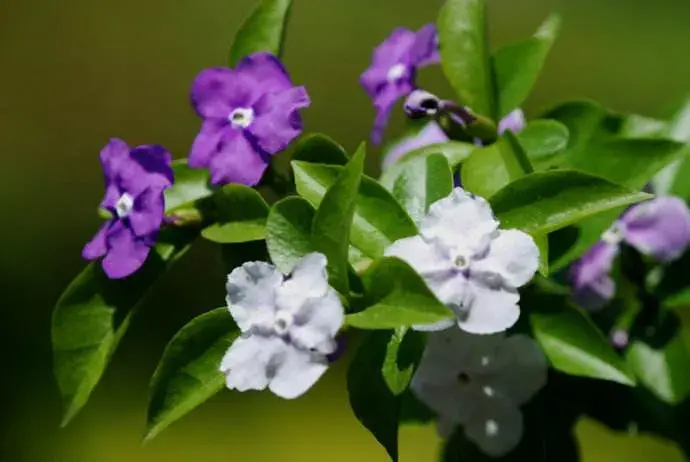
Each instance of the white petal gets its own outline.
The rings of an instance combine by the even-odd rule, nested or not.
[[[500,230],[496,238],[491,241],[487,256],[472,263],[472,270],[490,273],[497,273],[512,287],[521,287],[532,279],[539,266],[539,250],[531,236],[519,230]]]
[[[274,266],[264,262],[248,262],[230,272],[227,281],[227,296],[226,301],[230,312],[241,331],[245,332],[250,329],[253,324],[259,324],[270,322],[273,318],[275,310],[275,295],[277,289],[283,281],[283,276]]]
[[[399,258],[405,261],[421,275],[438,273],[448,271],[451,267],[452,263],[448,257],[441,252],[439,248],[426,242],[419,235],[398,240],[385,249],[384,255]]]
[[[546,358],[536,342],[524,335],[515,335],[508,338],[502,343],[497,351],[495,365],[495,374],[491,379],[491,384],[511,399],[513,403],[520,405],[530,400],[547,383],[547,365]]]
[[[298,349],[292,346],[290,346],[281,352],[281,360],[269,384],[269,388],[272,392],[281,397],[287,399],[293,399],[299,397],[312,387],[327,369],[327,361],[323,355],[318,354]]]
[[[314,297],[320,297],[326,294],[329,286],[327,273],[326,271],[327,261],[325,256],[319,253],[310,253],[303,257],[295,266],[290,276],[283,284],[278,293],[278,304],[280,309],[288,310],[293,313],[299,309],[305,300]]]
[[[227,388],[241,391],[265,389],[269,382],[269,365],[280,350],[285,347],[285,343],[278,338],[270,338],[255,336],[241,337],[236,339],[226,353],[221,362],[220,369],[226,376],[226,384]]]
[[[301,348],[314,349],[323,354],[330,354],[334,352],[337,346],[334,338],[344,321],[344,309],[336,291],[330,287],[324,296],[317,298],[311,298],[304,302],[295,314],[293,322],[289,332],[293,342]]]
[[[464,319],[459,319],[458,324],[464,331],[475,334],[492,334],[502,332],[513,326],[518,320],[520,313],[518,305],[519,293],[499,288],[489,287],[480,282],[471,280],[468,287],[469,301]]]
[[[464,427],[465,433],[468,439],[473,442],[485,453],[494,457],[500,457],[512,451],[519,443],[522,437],[523,431],[522,415],[519,409],[507,399],[499,395],[492,396],[479,400],[469,420]]]
[[[455,188],[449,196],[436,202],[430,206],[428,215],[423,219],[420,227],[421,233],[427,240],[438,240],[446,247],[458,250],[462,253],[468,253],[472,254],[479,251],[486,245],[488,236],[497,229],[498,224],[487,201],[480,197],[472,195],[460,188]]]

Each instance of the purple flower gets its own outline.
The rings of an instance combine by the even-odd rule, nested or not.
[[[449,139],[441,127],[434,121],[428,123],[416,133],[410,136],[404,138],[393,146],[388,152],[383,161],[383,169],[387,168],[406,154],[416,149],[435,144],[447,142]]]
[[[189,158],[189,166],[197,168],[210,168],[212,184],[238,183],[250,186],[258,184],[272,156],[282,151],[302,132],[302,124],[298,110],[309,106],[310,100],[305,88],[293,86],[289,76],[279,60],[269,53],[256,53],[242,60],[235,69],[218,67],[204,70],[196,78],[192,85],[191,98],[196,111],[203,120],[201,130],[194,141]]]
[[[173,185],[173,175],[170,155],[162,146],[150,145],[139,146],[131,150],[123,140],[112,139],[101,151],[100,157],[105,179],[105,195],[101,202],[100,207],[111,212],[114,217],[101,227],[93,239],[85,245],[81,255],[88,260],[94,260],[104,256],[102,266],[107,276],[112,279],[124,278],[138,270],[145,262],[163,220],[164,208],[164,190]]]
[[[662,262],[669,262],[679,258],[690,244],[690,211],[684,201],[675,197],[660,197],[631,207],[603,234],[602,239],[589,250],[571,269],[571,279],[573,286],[575,299],[583,306],[592,309],[599,309],[614,297],[616,285],[609,275],[614,261],[619,252],[620,244],[626,243],[640,252]]]
[[[372,99],[377,113],[372,134],[372,140],[376,143],[380,143],[383,130],[388,120],[391,111],[396,101],[414,90],[416,73],[419,68],[439,61],[438,46],[438,39],[435,26],[430,23],[416,32],[405,28],[397,28],[374,51],[371,66],[360,76],[360,83]]]
[[[498,131],[499,135],[504,133],[509,130],[516,134],[520,133],[525,128],[526,124],[524,113],[521,109],[518,108],[511,112],[502,119],[499,123],[498,127]]]

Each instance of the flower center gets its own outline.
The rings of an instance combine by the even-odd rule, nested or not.
[[[470,259],[467,257],[463,255],[457,255],[454,259],[453,261],[455,265],[459,269],[463,270],[468,268],[469,267]]]
[[[408,68],[404,64],[398,63],[393,66],[388,70],[387,77],[388,82],[392,83],[397,81],[401,79],[405,74]]]
[[[276,317],[274,323],[274,327],[273,325],[274,330],[277,335],[283,335],[287,334],[293,321],[290,315],[285,313],[279,313]]]
[[[246,128],[252,124],[254,117],[254,112],[252,108],[237,108],[232,111],[228,117],[228,120],[234,128]]]
[[[623,228],[617,223],[614,223],[611,227],[604,232],[601,238],[604,242],[613,245],[618,245],[623,241],[625,232]]]
[[[114,207],[116,213],[119,218],[124,218],[130,214],[133,208],[134,204],[134,198],[128,193],[123,193],[120,197],[116,203]]]

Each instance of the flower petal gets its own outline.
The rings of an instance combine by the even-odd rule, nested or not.
[[[475,334],[490,334],[502,332],[513,326],[519,318],[520,310],[518,305],[519,295],[516,291],[511,291],[500,288],[493,288],[478,281],[470,280],[468,291],[469,302],[463,308],[465,309],[464,316],[460,316],[458,322],[459,327],[467,332]]]
[[[684,201],[675,197],[661,197],[632,207],[621,219],[625,226],[625,241],[642,253],[650,255],[659,260],[665,262],[675,260],[683,254],[690,243],[690,211]]]
[[[409,51],[409,59],[412,64],[416,66],[422,66],[439,62],[440,61],[438,36],[435,24],[427,24],[420,29],[415,35],[415,39]]]
[[[313,349],[325,355],[332,354],[337,348],[335,337],[338,331],[344,322],[344,309],[336,291],[329,288],[326,295],[316,298],[311,298],[305,301],[294,316],[294,322],[289,331],[291,340],[300,348]]]
[[[570,279],[573,285],[574,298],[579,304],[588,309],[593,310],[599,309],[612,299],[615,293],[615,283],[609,276],[613,263],[619,252],[619,246],[615,244],[610,244],[604,241],[599,241],[572,266],[570,272]]]
[[[506,398],[497,394],[478,401],[469,420],[464,427],[465,433],[468,439],[473,442],[485,453],[494,457],[500,457],[512,451],[520,442],[523,432],[523,421],[521,411]]]
[[[410,29],[404,28],[396,28],[391,33],[373,52],[372,61],[372,67],[379,67],[387,70],[392,66],[399,63],[404,64],[408,64],[410,50],[416,39],[416,33]]]
[[[528,401],[542,388],[547,384],[547,364],[545,356],[536,343],[525,335],[518,334],[510,337],[501,342],[496,352],[495,360],[491,366],[494,372],[490,381],[491,385],[505,395],[516,405],[520,405]]]
[[[289,76],[285,68],[278,58],[271,54],[266,52],[258,52],[246,57],[239,62],[236,68],[236,72],[245,78],[250,79],[255,82],[260,89],[262,94],[273,92],[280,92],[291,89],[293,85]]]
[[[236,183],[253,186],[259,183],[264,172],[268,166],[268,161],[246,137],[240,130],[232,130],[225,133],[219,147],[217,154],[213,156],[210,163],[211,181],[214,185]]]
[[[188,161],[189,166],[195,168],[207,168],[210,164],[212,157],[216,155],[226,130],[231,130],[227,122],[215,119],[208,119],[203,121],[200,131],[197,135],[192,145]]]
[[[485,258],[472,262],[472,271],[499,274],[505,282],[512,287],[521,287],[532,279],[539,266],[539,251],[532,237],[521,231],[513,229],[509,230],[499,230],[497,237],[491,241],[488,253]]]
[[[132,231],[123,224],[122,221],[117,221],[110,227],[106,240],[108,247],[108,251],[102,262],[103,269],[108,277],[112,279],[117,279],[126,277],[137,271],[145,262],[150,251],[148,241],[137,238]]]
[[[509,130],[515,134],[519,133],[526,127],[526,121],[524,113],[520,108],[514,110],[507,115],[499,122],[498,131],[499,135]]]
[[[220,371],[226,375],[226,385],[228,389],[235,389],[239,391],[256,390],[262,390],[267,387],[273,373],[272,364],[284,349],[288,348],[287,344],[277,337],[264,337],[252,335],[248,337],[238,337],[228,349],[221,362]]]
[[[444,247],[461,250],[462,252],[477,253],[485,250],[486,246],[489,242],[490,235],[497,229],[498,223],[494,217],[490,206],[486,200],[468,193],[461,188],[455,188],[449,196],[432,204],[426,217],[422,220],[420,228],[422,236],[429,240],[438,240]]]
[[[226,119],[235,107],[247,106],[253,102],[255,89],[247,79],[243,79],[234,71],[228,68],[218,67],[203,70],[197,75],[192,84],[191,93],[191,101],[199,116],[206,118]]]
[[[452,264],[446,257],[437,247],[426,242],[420,235],[399,239],[385,249],[384,254],[386,256],[400,258],[406,262],[422,276],[430,274],[445,273],[452,269]]]
[[[82,257],[87,260],[94,260],[106,254],[107,250],[107,237],[108,231],[115,221],[116,220],[110,220],[102,225],[90,242],[85,245],[82,251]]]
[[[128,161],[130,151],[129,147],[123,140],[116,138],[112,138],[104,148],[100,151],[100,160],[105,178],[106,187],[115,178],[119,171],[120,163]]]
[[[436,122],[433,121],[426,124],[419,132],[412,136],[404,139],[390,149],[383,161],[383,170],[391,165],[406,154],[416,149],[438,143],[442,143],[449,140],[446,134]]]
[[[327,261],[326,257],[322,254],[314,252],[306,255],[296,263],[290,275],[283,284],[278,293],[278,304],[281,308],[295,313],[300,308],[304,301],[310,298],[316,298],[324,296],[329,288],[327,270],[326,272]]]
[[[391,112],[394,107],[397,100],[409,94],[413,89],[411,79],[402,79],[396,82],[390,82],[386,83],[381,87],[379,92],[376,96],[374,102],[374,106],[377,111],[371,135],[372,140],[376,145],[381,142],[384,130],[387,125]]]
[[[226,302],[231,314],[241,331],[246,332],[254,325],[260,325],[272,324],[274,318],[276,293],[283,280],[283,275],[272,265],[265,262],[258,261],[256,262],[247,262],[233,270],[228,276],[226,288],[227,292]]]
[[[280,359],[275,370],[275,374],[272,378],[269,384],[269,388],[272,392],[281,397],[287,399],[293,399],[300,396],[310,389],[327,370],[327,361],[325,357],[319,354],[297,349],[291,346],[287,346],[280,354]]]
[[[164,209],[164,201],[163,190],[155,187],[149,187],[135,198],[133,209],[127,218],[135,235],[139,237],[147,236],[159,230],[163,221]]]
[[[249,126],[247,130],[254,136],[256,142],[265,153],[275,154],[284,150],[302,131],[302,124],[301,119],[297,111],[310,105],[310,99],[304,87],[295,87],[281,92],[272,92],[264,94],[256,103],[254,107],[255,113],[255,119]]]
[[[128,160],[121,162],[118,172],[118,185],[121,191],[136,197],[149,187],[154,188],[164,189],[172,185],[174,180],[171,165],[171,157],[169,152],[161,146],[155,145],[142,145],[131,150]]]

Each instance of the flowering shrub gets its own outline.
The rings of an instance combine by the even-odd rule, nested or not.
[[[376,111],[371,138],[378,145],[392,110],[405,111],[411,121],[404,133],[384,144],[383,174],[378,179],[364,175],[365,143],[352,156],[324,134],[304,134],[300,113],[311,105],[307,89],[294,85],[279,57],[291,1],[263,0],[235,37],[229,67],[202,70],[191,86],[191,101],[202,122],[187,159],[173,160],[165,148],[155,145],[131,147],[113,138],[99,154],[106,185],[100,211],[106,221],[82,252],[85,259],[93,260],[66,290],[56,305],[52,327],[55,374],[65,404],[64,425],[71,421],[88,400],[148,290],[199,238],[219,244],[228,267],[226,305],[191,320],[170,341],[151,380],[147,440],[222,390],[267,390],[286,400],[306,394],[334,362],[352,357],[346,381],[353,413],[394,460],[398,460],[398,428],[404,424],[434,421],[444,441],[442,460],[579,460],[572,427],[579,416],[589,415],[618,430],[632,426],[673,440],[688,452],[690,355],[676,311],[690,304],[688,179],[690,127],[683,109],[671,120],[616,114],[591,101],[565,102],[529,121],[520,109],[531,91],[560,27],[560,17],[550,16],[529,39],[493,51],[487,40],[484,0],[445,0],[436,25],[396,29],[376,49],[360,80]],[[418,71],[440,64],[456,95],[446,100],[415,84]],[[271,160],[277,155],[291,156],[289,167],[281,169]]]

